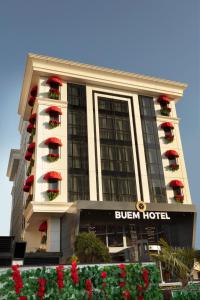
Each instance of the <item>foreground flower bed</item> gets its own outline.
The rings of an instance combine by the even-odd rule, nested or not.
[[[181,290],[173,291],[173,295],[172,300],[196,300],[200,299],[200,284],[189,284],[188,286]]]
[[[125,264],[106,266],[97,266],[77,267],[76,263],[74,260],[71,267],[64,268],[63,266],[59,266],[54,269],[52,268],[39,268],[30,270],[20,271],[19,266],[14,266],[1,275],[0,276],[0,299],[6,299],[13,300],[17,299],[22,300],[32,300],[36,299],[41,300],[47,299],[56,300],[66,299],[87,300],[101,300],[105,299],[112,300],[161,300],[162,296],[158,286],[159,277],[159,273],[155,265],[146,265],[145,267],[139,264],[133,264],[123,265]]]

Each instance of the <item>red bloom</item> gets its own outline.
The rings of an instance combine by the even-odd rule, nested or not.
[[[107,285],[107,283],[105,282],[104,283],[103,281],[102,286],[104,289]]]
[[[125,285],[125,282],[119,282],[119,285],[122,289]]]
[[[101,274],[101,278],[104,279],[107,277],[107,273],[103,271]]]
[[[144,296],[142,295],[143,296],[138,296],[138,300],[144,300]]]
[[[122,264],[118,265],[119,268],[124,270],[126,267],[124,264]]]
[[[147,269],[143,269],[143,273],[142,274],[145,285],[146,290],[147,289],[149,284],[149,271]]]
[[[25,296],[21,296],[20,295],[19,300],[27,300],[27,297]]]
[[[71,273],[71,277],[75,285],[78,284],[79,280],[77,266],[77,264],[75,260],[73,262],[72,260]]]
[[[90,279],[88,279],[85,281],[86,287],[85,288],[88,293],[88,300],[90,300],[92,297],[92,283]]]
[[[11,268],[13,272],[12,275],[13,280],[14,282],[15,292],[18,296],[21,292],[22,287],[23,289],[23,284],[19,269],[19,265],[13,265]]]
[[[137,286],[138,292],[142,292],[143,291],[143,287],[140,285]]]
[[[58,288],[61,289],[64,287],[64,283],[63,281],[64,277],[64,273],[63,272],[64,266],[61,265],[56,267],[57,275],[57,280]]]
[[[125,278],[126,276],[126,272],[124,271],[122,271],[120,275],[121,278]]]
[[[129,300],[131,299],[130,295],[130,291],[129,290],[125,290],[125,292],[124,290],[122,294],[124,298],[124,299]]]
[[[46,281],[46,279],[44,278],[39,278],[38,280],[39,286],[38,290],[38,294],[37,294],[40,298],[40,300],[43,300],[43,297],[45,293]]]

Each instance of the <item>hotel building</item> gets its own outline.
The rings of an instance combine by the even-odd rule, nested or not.
[[[194,246],[196,209],[192,204],[185,165],[179,129],[179,119],[176,113],[176,103],[180,100],[187,85],[182,83],[151,77],[54,58],[29,54],[27,60],[18,112],[20,117],[21,146],[19,150],[11,150],[7,175],[13,183],[12,196],[11,234],[18,240],[27,240],[27,252],[43,251],[61,253],[62,258],[69,258],[73,253],[74,241],[78,232],[93,231],[108,247],[114,259],[135,260],[138,252],[138,241],[145,240],[151,249],[157,249],[158,241],[162,236],[170,245],[190,247]]]

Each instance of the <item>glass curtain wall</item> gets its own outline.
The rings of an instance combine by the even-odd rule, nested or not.
[[[89,190],[88,167],[88,153],[87,130],[87,125],[86,102],[86,90],[85,86],[78,85],[74,84],[68,84],[68,148],[68,201],[85,200],[89,200]]]
[[[139,96],[140,113],[141,117],[143,135],[145,152],[147,170],[151,202],[160,203],[167,202],[166,189],[165,185],[163,169],[162,160],[159,141],[158,134],[158,130],[156,122],[155,112],[154,105],[152,97],[143,96]]]
[[[136,188],[134,167],[131,136],[129,115],[128,110],[128,105],[127,101],[116,100],[99,97],[98,100],[99,125],[100,137],[101,163],[103,196],[103,200],[108,201],[136,201]]]

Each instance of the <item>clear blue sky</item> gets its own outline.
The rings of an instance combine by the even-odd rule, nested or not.
[[[19,147],[19,137],[18,130],[19,118],[17,112],[27,53],[31,52],[103,66],[189,83],[185,95],[177,106],[178,115],[182,119],[180,126],[185,157],[193,202],[200,208],[199,189],[199,155],[200,143],[199,124],[200,108],[199,104],[200,94],[199,90],[200,80],[200,9],[199,0],[169,0],[165,1],[155,0],[72,0],[37,0],[31,1],[23,0],[17,1],[7,0],[1,2],[0,19],[0,61],[1,99],[0,136],[1,135],[0,158],[0,235],[5,235],[9,233],[9,227],[11,203],[11,184],[6,177],[6,173],[10,149]],[[200,238],[196,246],[200,247]],[[199,236],[200,225],[197,234]]]

